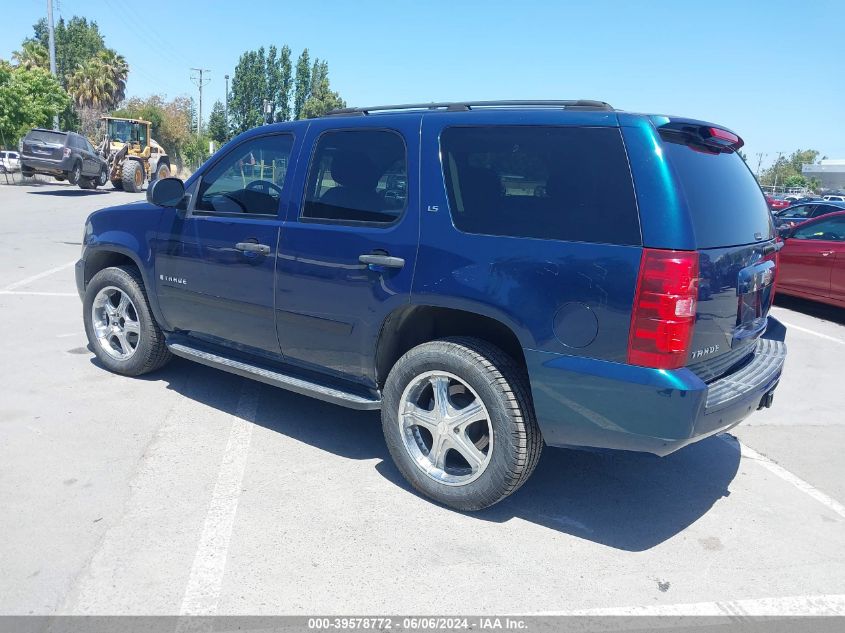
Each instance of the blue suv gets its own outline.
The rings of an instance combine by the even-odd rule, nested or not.
[[[778,246],[765,198],[738,152],[743,140],[720,125],[684,118],[625,113],[598,101],[436,103],[337,110],[322,118],[259,127],[232,139],[186,182],[165,178],[150,185],[146,202],[99,210],[88,217],[76,275],[88,340],[101,363],[112,372],[135,376],[158,369],[174,355],[347,407],[381,410],[384,436],[397,467],[414,488],[440,503],[462,510],[485,509],[520,488],[536,467],[543,445],[644,451],[662,456],[732,427],[755,410],[770,406],[785,358],[784,328],[768,314],[773,299]]]

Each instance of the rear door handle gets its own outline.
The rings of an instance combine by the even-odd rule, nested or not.
[[[404,266],[405,262],[403,258],[386,255],[376,254],[363,254],[359,256],[359,262],[363,264],[379,266],[383,267],[400,269]]]
[[[252,242],[240,242],[235,244],[235,248],[240,251],[245,252],[256,253],[266,255],[270,253],[270,246]]]

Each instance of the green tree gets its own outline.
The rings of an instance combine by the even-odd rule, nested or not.
[[[323,115],[329,111],[334,109],[346,107],[346,103],[337,92],[331,90],[328,75],[328,68],[326,63],[322,62],[315,76],[313,73],[314,81],[311,86],[311,91],[306,101],[303,105],[301,113],[301,118],[314,118]]]
[[[33,40],[25,40],[22,45],[20,50],[12,53],[12,60],[16,65],[21,66],[27,69],[40,68],[49,71],[50,66],[48,50],[38,42]]]
[[[297,61],[295,78],[294,97],[293,118],[298,119],[302,118],[302,109],[311,91],[311,77],[312,71],[308,49],[306,48],[302,52]]]
[[[93,21],[89,22],[86,18],[75,16],[66,22],[62,17],[55,25],[54,33],[55,37],[56,61],[57,75],[62,86],[66,88],[68,79],[78,68],[92,58],[100,51],[105,49],[105,44],[97,23]],[[33,40],[38,42],[47,50],[49,38],[46,19],[42,18],[34,26],[34,36]]]
[[[226,119],[224,106],[219,100],[214,103],[208,122],[207,131],[209,136],[220,145],[226,142],[229,138],[229,134],[228,125]]]
[[[780,156],[772,166],[762,172],[760,178],[760,184],[765,185],[775,185],[789,187],[798,187],[809,186],[809,181],[802,175],[802,165],[806,163],[814,163],[819,154],[817,150],[796,150],[788,156]]]
[[[124,58],[113,51],[107,49],[99,52],[91,59],[84,63],[68,78],[67,89],[77,106],[92,108],[96,110],[104,110],[112,108],[125,98],[125,90],[128,73],[128,66]]]
[[[191,170],[195,170],[210,156],[209,151],[209,147],[210,137],[205,134],[201,135],[193,135],[183,148],[184,152],[184,159]]]
[[[242,54],[235,69],[232,80],[231,95],[229,106],[229,112],[234,133],[239,133],[263,123],[263,102],[267,95],[266,57],[263,47],[255,51],[248,51]]]
[[[285,44],[279,52],[274,46],[269,46],[266,64],[266,78],[268,93],[268,98],[271,104],[271,120],[277,122],[291,120],[291,108],[290,103],[293,86],[292,76],[291,49]]]
[[[7,62],[0,60],[0,142],[9,147],[16,147],[19,140],[32,127],[50,127],[54,116],[69,106],[70,100],[67,94],[56,80],[48,71],[38,68],[13,67]]]

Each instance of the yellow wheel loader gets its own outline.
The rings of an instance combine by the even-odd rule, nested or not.
[[[149,182],[170,176],[170,159],[166,152],[150,135],[151,123],[143,120],[112,117],[105,116],[101,119],[103,126],[103,139],[97,148],[101,155],[107,160],[109,167],[109,178],[114,188],[136,193],[142,189],[145,181]]]

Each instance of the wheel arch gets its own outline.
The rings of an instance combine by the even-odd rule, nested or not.
[[[89,281],[101,270],[111,267],[129,265],[135,267],[141,276],[150,307],[157,322],[163,327],[164,323],[159,307],[152,282],[147,270],[136,253],[129,248],[119,244],[110,243],[87,248],[85,256],[84,279],[84,288],[87,288]]]
[[[513,328],[500,320],[480,313],[467,310],[431,305],[406,305],[396,309],[386,317],[380,330],[375,353],[375,378],[378,385],[383,386],[389,372],[398,359],[409,350],[418,345],[429,341],[452,336],[469,336],[490,342],[500,348],[522,367],[527,367],[523,347]]]

